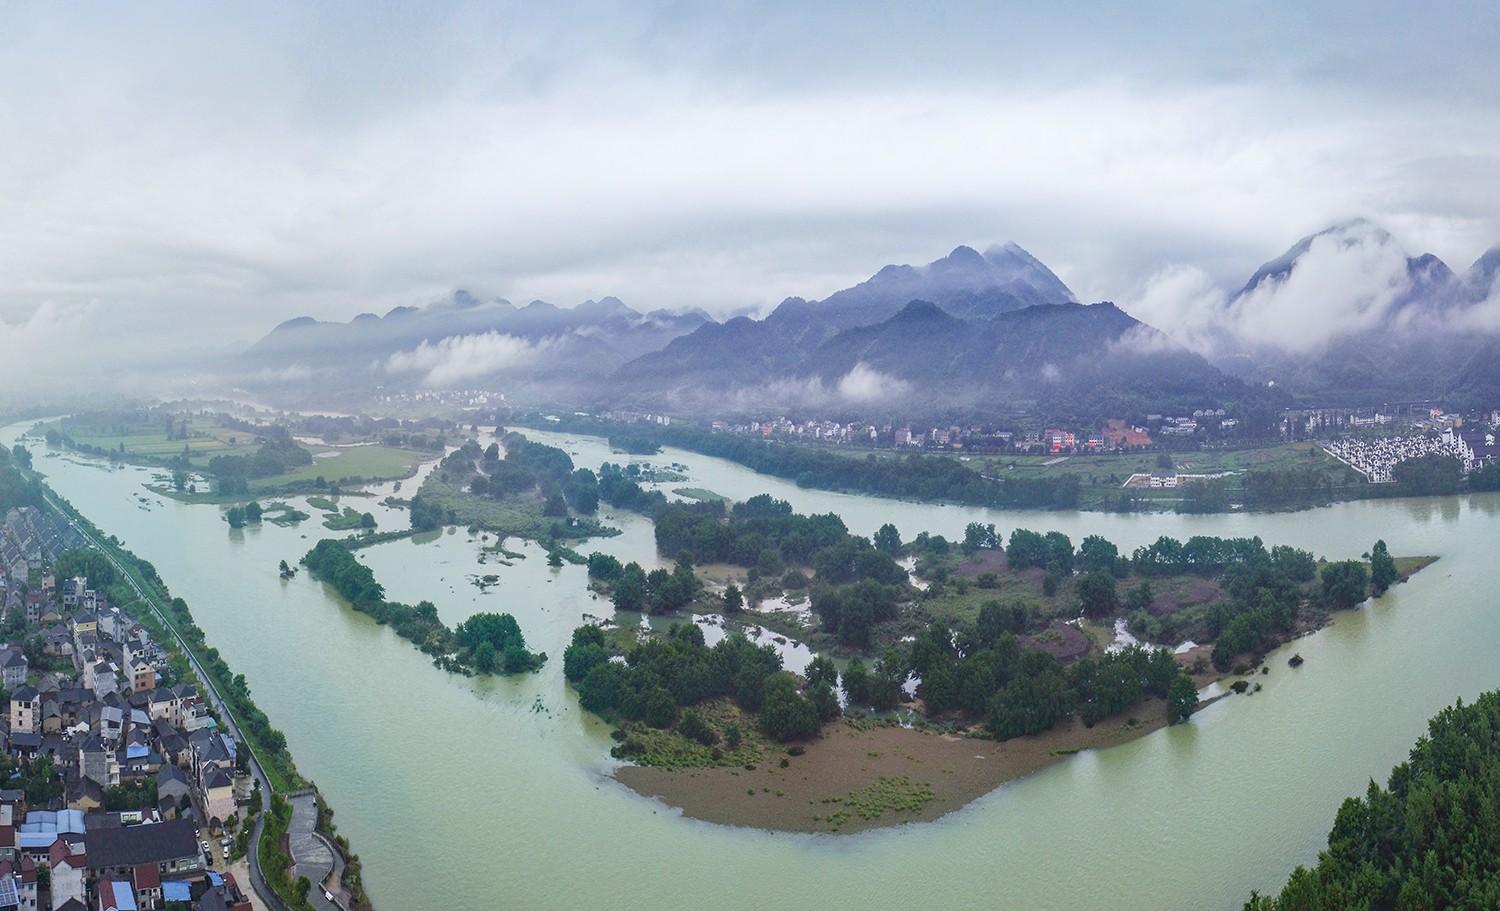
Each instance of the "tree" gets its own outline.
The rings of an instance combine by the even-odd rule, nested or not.
[[[678,733],[705,746],[711,746],[718,742],[719,738],[717,733],[702,717],[697,711],[690,709],[683,712],[677,727]]]
[[[971,522],[966,525],[963,545],[963,549],[967,552],[972,552],[979,549],[992,549],[998,546],[999,537],[993,524],[983,524],[976,522]]]
[[[1175,724],[1187,720],[1196,709],[1199,701],[1196,685],[1186,673],[1179,673],[1170,684],[1167,694],[1167,716],[1169,724]]]
[[[841,677],[842,686],[847,700],[851,703],[868,705],[870,701],[870,679],[865,665],[861,659],[857,657],[849,661],[845,668]]]
[[[1363,601],[1367,595],[1368,573],[1364,564],[1358,561],[1343,561],[1325,564],[1321,571],[1323,594],[1335,609],[1350,609]]]
[[[873,539],[873,543],[876,549],[893,556],[900,552],[902,545],[901,539],[898,531],[892,523],[885,523],[876,532]]]
[[[244,518],[246,522],[252,524],[260,522],[262,519],[263,510],[258,501],[252,501],[244,507]]]
[[[624,566],[613,587],[612,602],[617,611],[641,612],[644,608],[646,597],[646,575],[639,564],[632,561]]]
[[[1370,580],[1376,595],[1382,594],[1393,584],[1397,581],[1399,575],[1395,562],[1388,551],[1386,544],[1383,539],[1377,541],[1371,550],[1370,559]]]
[[[723,609],[726,614],[733,614],[741,612],[744,606],[744,601],[742,593],[736,585],[731,583],[726,587],[723,597]]]
[[[1120,605],[1114,577],[1106,572],[1095,571],[1079,579],[1075,587],[1084,615],[1092,618],[1109,617],[1117,613]]]
[[[236,506],[231,508],[227,511],[226,518],[229,525],[233,529],[241,529],[246,525],[245,513],[242,507]]]
[[[496,667],[496,649],[492,643],[486,641],[481,643],[474,649],[474,663],[477,670],[481,673],[488,674],[493,673]]]
[[[658,685],[650,693],[647,697],[645,707],[645,721],[650,726],[664,729],[669,727],[675,722],[677,715],[677,704],[670,690]]]
[[[1126,596],[1126,607],[1132,612],[1148,610],[1154,600],[1154,591],[1149,580],[1143,579],[1129,590]]]
[[[784,671],[769,676],[765,682],[760,716],[762,725],[768,735],[779,741],[807,739],[817,733],[821,724],[817,707],[798,691],[792,676]]]
[[[365,529],[374,529],[376,526],[376,520],[372,513],[366,512],[361,515],[360,522],[360,528]]]
[[[1099,535],[1088,535],[1082,541],[1079,548],[1077,563],[1080,569],[1085,572],[1101,571],[1106,572],[1114,572],[1119,555],[1116,545]]]

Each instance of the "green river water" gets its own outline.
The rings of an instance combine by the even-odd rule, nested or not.
[[[853,531],[868,534],[889,520],[908,538],[922,530],[958,537],[969,521],[1105,536],[1127,550],[1164,534],[1258,535],[1334,558],[1357,556],[1382,536],[1396,555],[1435,554],[1442,560],[1406,584],[1294,646],[1307,663],[1295,671],[1273,654],[1262,694],[1221,700],[1180,725],[1109,750],[1082,753],[998,790],[942,820],[850,836],[777,834],[697,823],[612,782],[608,728],[583,714],[561,676],[561,652],[583,614],[609,615],[609,605],[588,593],[583,567],[548,568],[539,547],[510,540],[527,558],[502,567],[461,529],[378,546],[360,553],[395,600],[432,600],[450,624],[480,609],[515,613],[531,645],[552,656],[542,672],[517,679],[468,679],[440,672],[408,643],[352,609],[305,572],[283,582],[276,564],[295,561],[324,534],[317,512],[299,527],[229,530],[218,507],[177,503],[144,491],[152,471],[43,455],[35,461],[56,491],[158,569],[287,738],[300,769],[321,786],[364,864],[368,890],[380,911],[417,909],[878,907],[1038,909],[1237,909],[1252,888],[1276,889],[1294,866],[1315,859],[1340,802],[1401,760],[1435,709],[1500,685],[1500,613],[1495,583],[1500,554],[1500,497],[1369,501],[1292,514],[1205,516],[1003,512],[810,491],[720,460],[671,449],[650,461],[688,464],[691,484],[739,499],[764,491],[789,500],[802,512],[837,511]],[[637,515],[603,511],[624,534],[582,545],[646,563],[655,561],[651,526]],[[623,460],[598,439],[527,431],[536,440],[564,446],[582,467]],[[389,485],[364,503],[387,529],[405,527],[405,513],[377,506]],[[482,594],[470,577],[498,573],[500,584]],[[22,427],[0,433],[8,446]]]

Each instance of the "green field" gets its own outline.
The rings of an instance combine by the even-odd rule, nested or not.
[[[1161,451],[1146,451],[1060,456],[1056,455],[968,454],[961,452],[924,452],[927,456],[956,459],[983,476],[996,479],[1016,478],[1031,479],[1077,476],[1081,491],[1079,507],[1085,509],[1113,508],[1131,475],[1158,470]],[[1242,449],[1168,452],[1176,471],[1189,474],[1240,473],[1252,470],[1281,470],[1312,465],[1332,476],[1335,489],[1364,485],[1353,471],[1309,441]],[[1183,497],[1180,488],[1134,488],[1130,493],[1142,500],[1161,500],[1166,507]],[[888,450],[873,450],[845,447],[829,447],[828,451],[848,458],[904,458],[907,454]],[[1240,483],[1230,478],[1230,490],[1237,490]]]
[[[453,483],[443,480],[437,471],[426,479],[419,492],[421,497],[440,506],[449,518],[448,524],[478,527],[503,537],[514,536],[545,542],[554,538],[583,539],[596,536],[618,534],[617,530],[607,528],[591,517],[577,516],[573,527],[566,526],[564,517],[547,516],[543,514],[544,499],[536,490],[495,499],[475,495]]]
[[[340,484],[401,479],[411,476],[422,462],[436,457],[437,453],[376,445],[339,448],[308,446],[314,457],[313,463],[288,473],[255,480],[251,486],[256,491],[274,490],[323,478],[330,483]]]
[[[42,426],[40,431],[56,430],[70,437],[76,444],[117,453],[126,461],[158,465],[187,451],[194,470],[205,470],[214,455],[252,455],[258,450],[251,433],[220,426],[211,416],[186,417],[186,439],[169,438],[164,420],[127,419],[129,415],[85,416],[65,418]],[[378,445],[339,447],[303,444],[314,456],[313,463],[284,474],[251,481],[251,493],[276,492],[321,478],[334,485],[400,479],[411,476],[421,462],[438,457],[438,453]]]
[[[969,456],[967,464],[986,475],[1002,477],[1009,473],[1027,477],[1053,477],[1061,475],[1078,475],[1085,485],[1092,482],[1122,484],[1134,473],[1149,473],[1157,468],[1160,452],[1148,451],[1073,456],[1029,455]],[[1311,464],[1322,466],[1330,470],[1341,470],[1341,464],[1311,443],[1301,442],[1267,447],[1233,450],[1211,450],[1169,453],[1178,472],[1199,473],[1236,472],[1257,469],[1280,469]]]
[[[127,459],[155,463],[167,460],[187,450],[194,467],[203,468],[214,455],[254,453],[255,447],[252,436],[246,432],[223,427],[210,417],[194,416],[187,419],[187,439],[169,439],[164,420],[110,425],[81,418],[68,418],[42,425],[41,431],[56,430],[70,437],[78,444],[118,452],[124,447],[123,456]]]

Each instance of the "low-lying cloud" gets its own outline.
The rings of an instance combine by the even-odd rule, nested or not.
[[[1465,311],[1467,320],[1441,314],[1439,308],[1407,308],[1408,303],[1435,304],[1440,301],[1418,301],[1406,251],[1389,234],[1368,222],[1354,222],[1312,238],[1288,272],[1264,276],[1256,285],[1233,297],[1200,268],[1175,264],[1156,272],[1124,306],[1131,315],[1169,335],[1178,344],[1209,357],[1240,351],[1277,351],[1306,355],[1318,352],[1337,339],[1370,331],[1394,319],[1401,323],[1420,321],[1427,328],[1478,328],[1489,319],[1489,311],[1477,306]]]
[[[750,411],[769,408],[825,408],[846,405],[874,406],[899,403],[912,392],[911,384],[902,379],[883,372],[859,361],[846,373],[830,381],[818,376],[779,379],[760,385],[736,389],[729,395],[727,404],[735,411]]]
[[[886,374],[863,363],[859,362],[846,374],[837,381],[835,388],[837,397],[850,403],[873,404],[904,396],[910,391],[910,384],[896,377]]]
[[[414,350],[394,353],[384,362],[386,371],[392,373],[423,373],[422,384],[433,387],[446,387],[500,372],[533,364],[555,346],[556,339],[545,339],[535,342],[514,336],[493,332],[480,334],[446,337],[435,343],[423,342]]]

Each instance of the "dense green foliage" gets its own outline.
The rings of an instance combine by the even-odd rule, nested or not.
[[[1279,509],[1314,506],[1329,503],[1334,499],[1333,482],[1327,472],[1318,466],[1310,465],[1271,469],[1258,469],[1247,472],[1243,478],[1243,498],[1246,505],[1257,509]]]
[[[706,646],[702,630],[692,624],[674,624],[666,636],[653,637],[632,646],[621,662],[612,660],[601,628],[589,625],[577,628],[564,655],[564,674],[578,691],[582,707],[605,717],[641,722],[660,729],[676,725],[680,734],[703,743],[719,734],[708,729],[700,714],[680,711],[714,699],[731,698],[746,712],[759,715],[760,724],[768,736],[783,741],[814,737],[823,722],[839,713],[828,676],[820,674],[803,693],[792,676],[782,671],[782,660],[772,645],[755,646],[741,634],[731,634],[710,648]]]
[[[519,626],[510,614],[477,613],[451,630],[441,621],[432,602],[423,601],[414,606],[385,600],[383,587],[376,581],[369,567],[358,561],[344,543],[336,539],[323,539],[300,561],[336,589],[355,609],[391,626],[397,633],[415,644],[441,667],[459,672],[516,673],[534,670],[545,662],[546,654],[528,652]]]
[[[1400,493],[1404,495],[1445,495],[1457,492],[1463,481],[1462,465],[1456,457],[1432,453],[1421,457],[1408,459],[1397,464],[1392,470],[1392,476]]]
[[[1252,895],[1244,911],[1344,911],[1348,909],[1407,911],[1442,908],[1488,909],[1500,907],[1500,746],[1500,693],[1491,691],[1469,706],[1461,701],[1430,719],[1427,735],[1417,742],[1407,761],[1395,767],[1384,789],[1371,781],[1364,798],[1347,798],[1338,812],[1325,850],[1313,868],[1297,868],[1278,897]]]
[[[1399,574],[1394,560],[1389,553],[1386,543],[1382,540],[1377,540],[1370,553],[1370,582],[1376,595],[1382,594],[1393,584],[1398,580]]]
[[[1367,598],[1369,574],[1365,565],[1358,561],[1342,561],[1324,565],[1320,573],[1324,595],[1335,609],[1350,609]]]
[[[15,453],[0,446],[0,514],[13,507],[28,506],[40,506],[43,502],[40,487],[18,468],[25,467],[27,462],[17,458]],[[24,447],[17,444],[17,450],[26,451]]]
[[[242,494],[248,492],[250,480],[276,476],[313,463],[313,454],[294,440],[287,428],[277,425],[254,427],[260,447],[253,455],[216,455],[208,462],[208,473],[213,476],[215,490],[222,494]]]
[[[1104,718],[1123,712],[1147,697],[1167,697],[1174,681],[1184,676],[1168,650],[1133,647],[1064,665],[1049,653],[1023,650],[997,604],[992,614],[956,629],[934,622],[910,647],[908,669],[922,679],[917,692],[930,716],[952,711],[984,721],[996,739],[1044,732],[1075,713],[1090,727]],[[1192,711],[1184,703],[1178,720]]]
[[[788,567],[811,566],[815,573],[810,605],[828,631],[848,645],[869,647],[874,625],[895,617],[897,603],[905,598],[908,575],[888,551],[877,547],[864,537],[850,534],[839,517],[833,514],[806,516],[793,513],[789,503],[761,494],[727,509],[722,501],[662,506],[656,513],[656,545],[663,554],[680,554],[694,561],[728,563],[749,568],[751,581],[782,579]],[[615,587],[617,597],[622,587],[635,587],[623,577]]]
[[[673,571],[657,568],[648,573],[637,563],[633,561],[623,566],[613,557],[596,553],[587,558],[589,577],[610,586],[612,602],[616,610],[662,614],[684,609],[691,604],[701,587],[689,561],[679,561]]]
[[[463,489],[474,496],[496,501],[519,500],[542,502],[541,514],[561,520],[553,525],[553,534],[562,537],[565,526],[579,521],[567,518],[570,510],[586,517],[596,514],[600,501],[651,515],[667,501],[660,491],[645,492],[636,480],[639,470],[634,464],[625,468],[607,462],[597,475],[589,469],[575,468],[571,459],[563,449],[533,442],[519,433],[504,433],[505,454],[502,459],[497,443],[483,449],[472,439],[443,458],[435,472],[435,477]],[[458,522],[456,513],[420,492],[410,501],[410,519],[413,529],[427,531]]]

